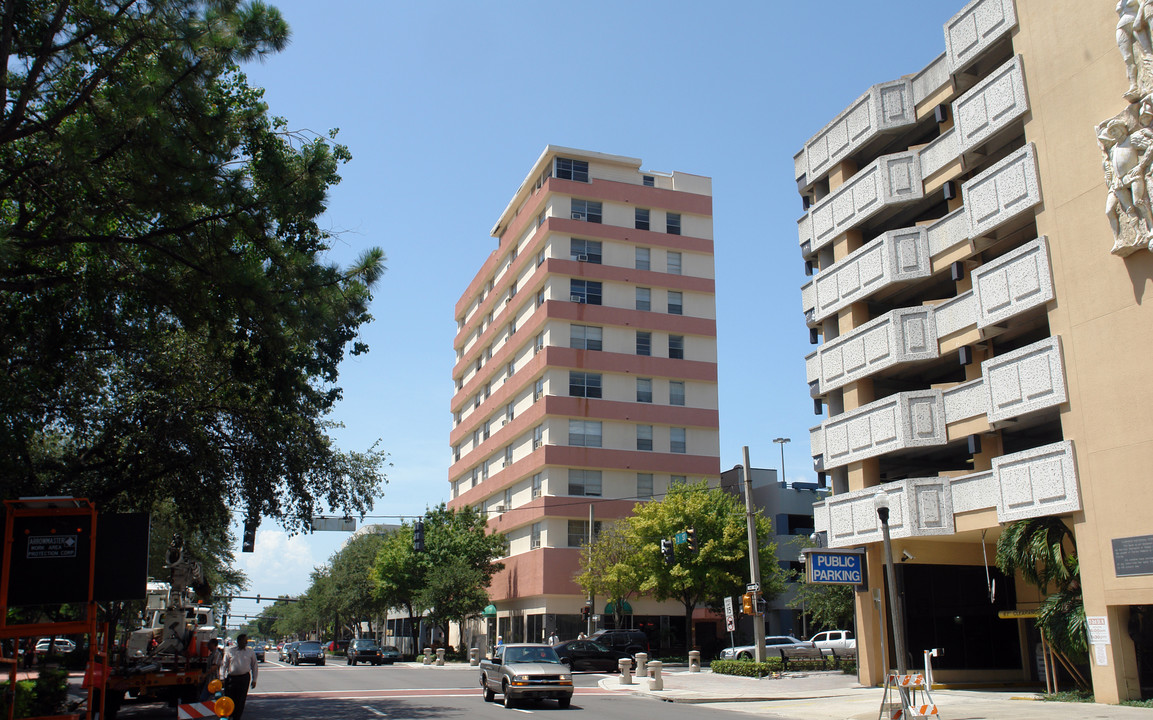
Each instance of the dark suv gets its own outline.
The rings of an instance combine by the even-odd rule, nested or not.
[[[346,659],[348,665],[355,665],[359,662],[367,662],[377,665],[382,664],[383,660],[381,649],[375,640],[369,639],[357,639],[350,642],[346,649]]]
[[[649,643],[647,635],[642,630],[609,629],[595,632],[589,639],[611,648],[629,653],[631,656],[639,652],[649,653]]]

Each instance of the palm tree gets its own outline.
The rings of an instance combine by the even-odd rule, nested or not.
[[[1036,586],[1045,597],[1038,609],[1037,624],[1042,634],[1081,687],[1087,690],[1088,684],[1067,656],[1082,657],[1087,653],[1085,617],[1075,539],[1071,530],[1060,517],[1045,516],[1012,522],[1005,527],[997,543],[996,563],[1000,570],[1010,576],[1018,569],[1025,580]],[[1049,593],[1050,582],[1055,586],[1055,592]]]

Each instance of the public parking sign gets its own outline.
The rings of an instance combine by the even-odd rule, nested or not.
[[[808,582],[818,584],[836,584],[859,585],[865,582],[863,554],[861,551],[840,551],[818,550],[806,550],[808,574]]]

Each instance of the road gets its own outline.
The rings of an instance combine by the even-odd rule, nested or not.
[[[260,665],[257,688],[250,693],[243,720],[355,720],[453,718],[510,720],[510,713],[539,714],[586,712],[601,720],[634,720],[659,713],[663,720],[707,720],[711,718],[733,718],[731,712],[700,705],[679,705],[600,689],[597,682],[606,676],[598,673],[575,673],[576,692],[569,710],[560,710],[555,702],[525,703],[507,710],[500,702],[484,703],[479,688],[478,670],[462,666],[429,667],[403,664],[393,666],[349,665],[331,660],[324,666],[290,666],[271,660]],[[172,720],[176,712],[160,704],[138,704],[128,699],[117,717],[127,720]]]

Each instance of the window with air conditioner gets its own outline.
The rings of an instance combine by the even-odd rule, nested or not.
[[[535,381],[534,385],[533,394],[533,398],[534,402],[538,401],[544,394],[544,378],[540,378]]]
[[[542,496],[543,477],[543,473],[536,473],[532,476],[531,485],[531,496],[535,498]]]
[[[602,283],[598,281],[592,281],[577,279],[570,279],[570,301],[575,302],[586,303],[592,305],[602,305]]]
[[[571,202],[571,215],[572,219],[598,224],[602,223],[602,203],[598,201],[579,200],[574,198]]]
[[[586,240],[573,237],[570,241],[570,259],[591,264],[602,264],[602,245],[601,241]]]
[[[543,443],[543,424],[533,428],[532,435],[532,449],[535,450],[540,448]]]
[[[536,549],[541,547],[542,537],[542,522],[532,523],[530,535],[530,549]]]
[[[581,547],[592,541],[600,534],[602,526],[601,521],[594,521],[593,528],[593,538],[589,538],[588,533],[589,525],[587,520],[568,520],[568,547]]]

